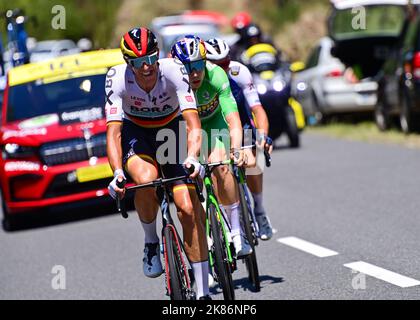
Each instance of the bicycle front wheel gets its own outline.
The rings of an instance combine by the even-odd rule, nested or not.
[[[182,254],[181,246],[173,225],[167,225],[164,230],[164,234],[165,262],[166,279],[168,291],[171,300],[189,300],[190,296],[189,293],[191,290],[191,285],[185,260]]]
[[[233,282],[232,277],[232,272],[231,265],[228,260],[228,255],[221,224],[218,218],[216,207],[211,203],[209,207],[209,212],[211,227],[211,234],[213,242],[214,263],[214,267],[218,282],[222,289],[224,298],[226,300],[234,300],[235,298]]]

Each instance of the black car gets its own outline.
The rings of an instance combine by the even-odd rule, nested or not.
[[[378,103],[375,114],[376,123],[381,130],[385,130],[389,128],[393,119],[398,119],[403,132],[408,133],[420,130],[420,6],[414,6],[407,20],[407,24],[401,39],[393,49],[382,69],[379,79]]]
[[[415,56],[415,49],[406,50],[402,49],[404,36],[410,34],[410,19],[413,15],[407,1],[401,0],[332,0],[333,9],[328,21],[328,31],[335,44],[331,50],[332,55],[340,59],[347,67],[351,67],[358,80],[370,78],[379,82],[378,93],[378,101],[375,111],[375,119],[380,129],[386,129],[390,123],[391,115],[408,114],[410,126],[414,121],[411,110],[414,110],[411,101],[415,101],[410,97],[412,90],[403,90],[404,87],[411,88],[414,84],[414,75],[417,71],[420,77],[420,55]],[[415,48],[414,43],[419,43],[418,34],[411,31],[412,46],[409,48]],[[410,112],[402,112],[402,100],[408,101]],[[405,91],[407,99],[401,99]]]

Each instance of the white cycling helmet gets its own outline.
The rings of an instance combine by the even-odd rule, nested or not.
[[[219,38],[212,38],[204,42],[207,50],[207,59],[211,61],[214,61],[221,60],[227,57],[229,53],[230,49],[227,43],[223,40]]]
[[[197,36],[191,35],[186,35],[185,37],[178,41],[174,44],[171,50],[171,54],[173,58],[177,58],[184,64],[192,62],[206,59],[206,49],[204,43],[204,41]]]

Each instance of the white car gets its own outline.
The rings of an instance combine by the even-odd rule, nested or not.
[[[351,69],[346,69],[345,65],[338,59],[332,56],[331,51],[334,43],[330,38],[324,37],[318,43],[310,55],[306,64],[305,69],[295,74],[292,88],[295,96],[302,105],[306,116],[311,119],[314,115],[317,121],[319,121],[333,114],[373,111],[377,102],[377,95],[378,83],[369,78],[358,81]]]
[[[184,36],[192,34],[198,36],[205,41],[211,38],[218,37],[226,41],[230,45],[237,41],[236,34],[221,34],[220,29],[220,24],[212,16],[200,15],[187,15],[188,12],[181,15],[158,17],[153,19],[151,23],[150,28],[156,36],[159,44],[160,54],[160,58],[167,57],[170,53],[173,44]]]
[[[157,37],[160,48],[160,57],[167,57],[170,52],[172,47],[174,43],[185,36],[185,35],[192,34],[200,37],[201,39],[206,40],[213,37],[219,37],[220,34],[218,29],[216,26],[209,24],[189,24],[187,25],[181,25],[167,26],[160,29],[156,32],[154,32]]]
[[[50,40],[44,41],[37,42],[35,46],[31,51],[30,62],[32,63],[50,59],[61,56],[73,54],[77,54],[81,52],[80,48],[76,45],[74,41],[70,40]]]

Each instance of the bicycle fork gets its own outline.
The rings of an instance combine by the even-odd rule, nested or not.
[[[207,215],[211,214],[209,212],[210,203],[213,204],[216,209],[217,220],[218,220],[221,226],[222,230],[222,237],[225,244],[226,249],[227,253],[227,261],[233,268],[233,270],[236,270],[236,265],[234,262],[233,255],[232,253],[234,252],[233,243],[230,233],[229,227],[229,223],[227,220],[226,216],[222,211],[217,201],[213,195],[209,195],[207,201],[207,211],[206,209]],[[211,236],[210,224],[210,220],[209,216],[207,216],[206,223],[206,232],[208,240],[209,260],[210,264],[213,268],[214,264],[214,260],[212,252],[213,250],[213,241]]]

